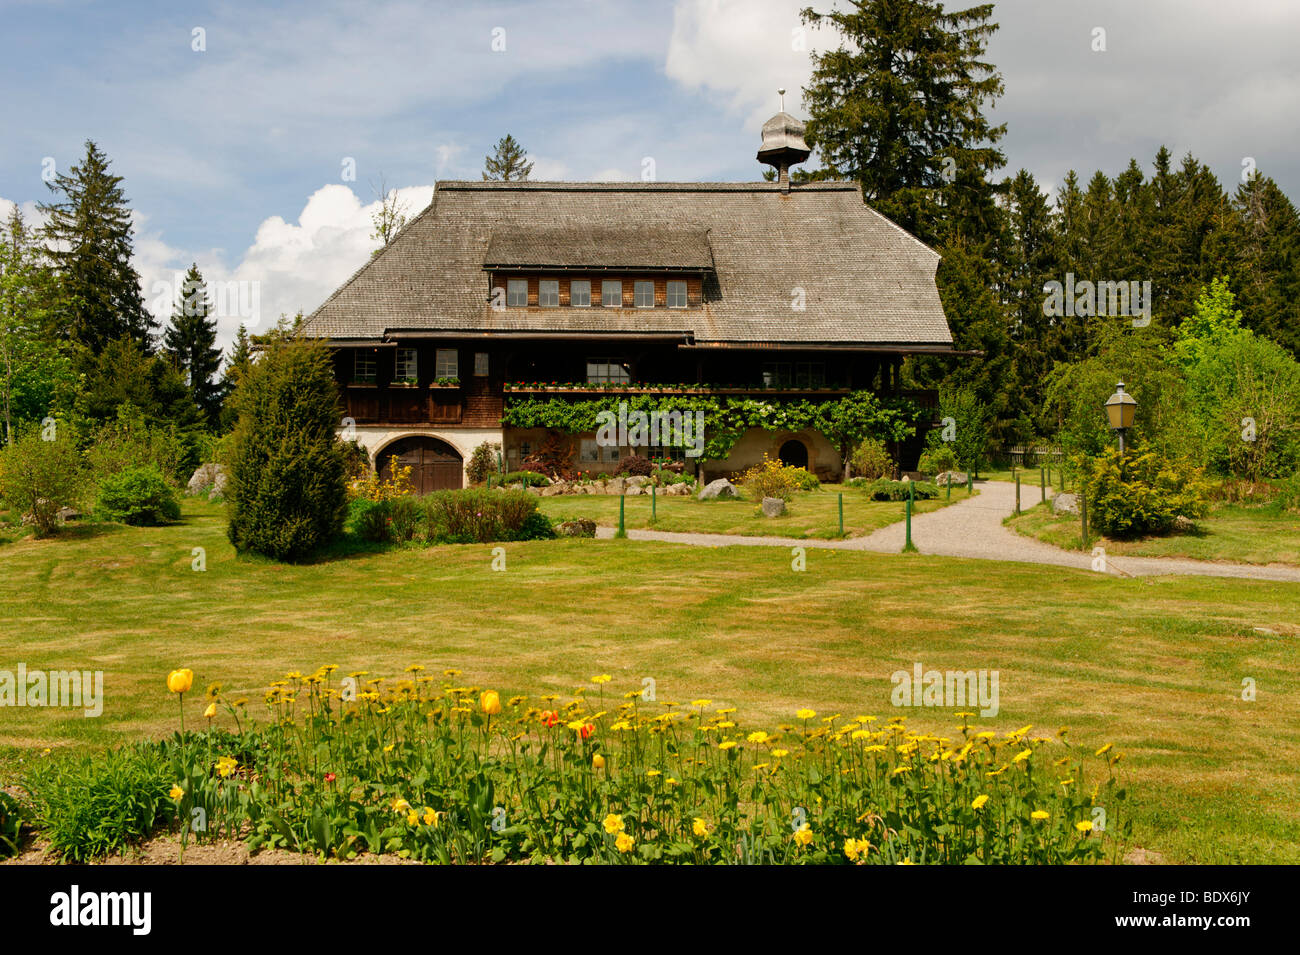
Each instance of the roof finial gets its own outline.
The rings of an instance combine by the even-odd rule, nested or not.
[[[780,111],[784,113],[784,95],[786,91],[785,88],[778,88],[777,92],[778,92],[780,99]]]

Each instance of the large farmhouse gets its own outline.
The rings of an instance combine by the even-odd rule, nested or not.
[[[549,435],[502,424],[509,402],[540,396],[589,401],[594,397],[652,393],[828,397],[864,389],[897,394],[899,367],[907,354],[952,353],[952,341],[934,281],[939,255],[866,205],[857,184],[842,182],[791,183],[787,170],[809,156],[802,123],[782,111],[765,124],[758,158],[779,170],[774,182],[708,183],[441,182],[429,206],[306,320],[301,334],[330,340],[349,425],[381,470],[393,457],[412,466],[420,490],[462,486],[470,453],[483,441],[501,446],[506,469],[517,469]],[[840,456],[823,434],[755,429],[743,435],[725,459],[702,462],[704,476],[741,470],[769,455],[833,479],[841,470]],[[592,433],[572,435],[575,467],[605,472],[633,448],[612,446]],[[650,457],[681,457],[681,448],[641,448]],[[933,408],[933,393],[912,395]]]

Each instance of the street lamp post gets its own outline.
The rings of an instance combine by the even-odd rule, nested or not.
[[[1132,427],[1135,419],[1136,403],[1135,399],[1124,390],[1124,384],[1121,380],[1117,385],[1116,392],[1105,401],[1105,406],[1110,428],[1117,433],[1120,454],[1124,453],[1124,434],[1126,430]]]

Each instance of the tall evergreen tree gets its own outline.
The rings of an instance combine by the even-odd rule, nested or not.
[[[210,425],[215,426],[219,417],[223,395],[223,383],[216,378],[221,362],[221,350],[216,347],[217,323],[205,281],[195,262],[187,272],[168,327],[164,332],[163,345],[181,372],[186,375],[195,402]]]
[[[223,404],[220,421],[222,431],[228,431],[234,426],[237,416],[233,398],[238,387],[248,374],[252,367],[252,341],[245,326],[241,324],[229,354],[222,374],[223,394]]]
[[[485,168],[482,176],[484,181],[518,181],[527,180],[535,164],[527,161],[527,153],[521,145],[508,134],[495,144],[494,155],[485,157]]]
[[[969,242],[981,239],[994,219],[992,173],[1006,161],[996,145],[1006,128],[992,125],[983,112],[1004,91],[1001,76],[983,58],[988,38],[996,31],[991,2],[949,13],[938,0],[852,0],[847,9],[821,13],[807,7],[801,15],[805,24],[832,27],[842,40],[837,48],[813,56],[814,72],[803,97],[809,112],[808,137],[826,168],[839,177],[859,180],[871,205],[923,240],[933,244],[959,233]]]
[[[1272,339],[1300,358],[1300,214],[1274,181],[1256,173],[1238,187],[1233,204],[1237,212],[1236,225],[1238,233],[1234,240],[1236,264],[1241,303],[1251,329]]]
[[[149,353],[153,349],[152,334],[157,325],[144,306],[139,277],[131,263],[133,232],[130,212],[121,186],[122,178],[108,173],[109,160],[93,141],[87,140],[85,157],[65,174],[58,174],[48,186],[60,199],[39,207],[48,218],[44,234],[66,290],[68,305],[64,334],[98,354],[111,340],[128,336]]]

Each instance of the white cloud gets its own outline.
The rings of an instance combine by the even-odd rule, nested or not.
[[[327,184],[311,194],[294,223],[274,215],[259,225],[252,243],[232,267],[220,250],[194,251],[170,247],[159,234],[148,232],[146,222],[139,217],[134,264],[141,276],[147,303],[161,323],[166,321],[179,290],[179,280],[192,261],[197,263],[211,289],[229,290],[225,309],[218,309],[218,342],[226,348],[242,323],[255,332],[269,330],[282,314],[309,313],[366,262],[378,244],[371,236],[378,200],[365,205],[347,185]],[[424,210],[432,196],[433,186],[412,186],[396,190],[409,221]]]

